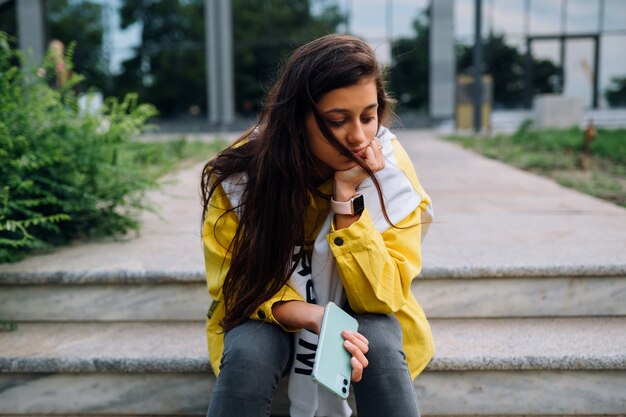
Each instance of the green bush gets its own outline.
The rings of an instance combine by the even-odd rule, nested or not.
[[[8,37],[0,31],[0,262],[16,261],[32,250],[62,243],[74,238],[111,235],[125,232],[138,226],[138,212],[146,206],[143,197],[145,190],[156,185],[155,179],[142,173],[138,162],[134,159],[118,157],[130,143],[130,138],[144,130],[146,120],[155,115],[156,111],[152,106],[138,103],[135,95],[128,95],[120,102],[115,99],[107,99],[102,109],[86,111],[79,108],[75,87],[82,77],[71,73],[71,47],[65,58],[70,77],[63,86],[54,88],[55,70],[52,54],[48,54],[40,68],[28,68],[20,52],[9,47]]]

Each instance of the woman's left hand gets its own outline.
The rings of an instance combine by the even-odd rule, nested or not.
[[[352,369],[351,381],[358,382],[362,379],[363,371],[368,365],[368,361],[365,355],[369,350],[368,346],[369,342],[366,337],[357,332],[345,330],[341,333],[345,340],[344,345],[345,349],[352,355],[351,361]]]

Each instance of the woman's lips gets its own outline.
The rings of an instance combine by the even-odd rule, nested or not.
[[[367,146],[365,146],[352,150],[353,153],[358,156],[362,158],[363,158],[365,150],[366,150]]]

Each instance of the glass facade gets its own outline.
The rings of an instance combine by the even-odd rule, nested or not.
[[[204,120],[207,111],[204,0],[172,0],[157,2],[141,2],[129,0],[46,0],[47,19],[46,32],[48,39],[60,39],[67,45],[76,42],[74,53],[75,70],[86,75],[86,82],[109,95],[121,95],[128,91],[138,91],[143,100],[156,104],[163,118],[184,118]],[[236,111],[242,117],[254,117],[265,92],[275,77],[278,66],[293,48],[313,38],[329,32],[348,32],[363,38],[371,44],[381,61],[389,67],[390,87],[400,104],[399,111],[428,112],[428,66],[429,0],[231,0],[233,19],[235,94]],[[626,76],[626,0],[482,0],[482,36],[485,47],[485,70],[494,76],[494,105],[498,108],[517,108],[525,105],[527,40],[531,37],[532,69],[532,93],[558,92],[581,97],[589,108],[593,103],[594,72],[598,71],[599,107],[609,106],[603,94],[615,85],[615,81]],[[454,34],[457,45],[457,73],[471,72],[471,46],[474,41],[475,0],[454,0]],[[0,6],[0,29],[16,37],[15,1],[8,1]],[[598,62],[596,62],[595,36],[599,36]],[[573,36],[561,43],[561,35]]]

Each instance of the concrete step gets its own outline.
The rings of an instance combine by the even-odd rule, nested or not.
[[[436,357],[414,384],[424,415],[613,415],[626,413],[626,318],[447,319],[431,320],[437,347]],[[160,323],[128,322],[124,323],[22,323],[18,331],[0,334],[0,415],[49,415],[54,414],[95,415],[204,415],[214,382],[207,359],[203,322]],[[283,379],[274,400],[273,414],[287,415],[286,383]]]
[[[583,269],[571,267],[547,268],[440,269],[426,269],[421,278],[414,281],[413,292],[431,318],[501,317],[608,316],[626,316],[626,266],[609,268],[591,267]],[[0,274],[0,319],[24,322],[37,321],[124,321],[203,320],[210,302],[202,273],[191,274],[149,273],[111,272],[86,275],[71,273],[51,275],[41,274]]]

